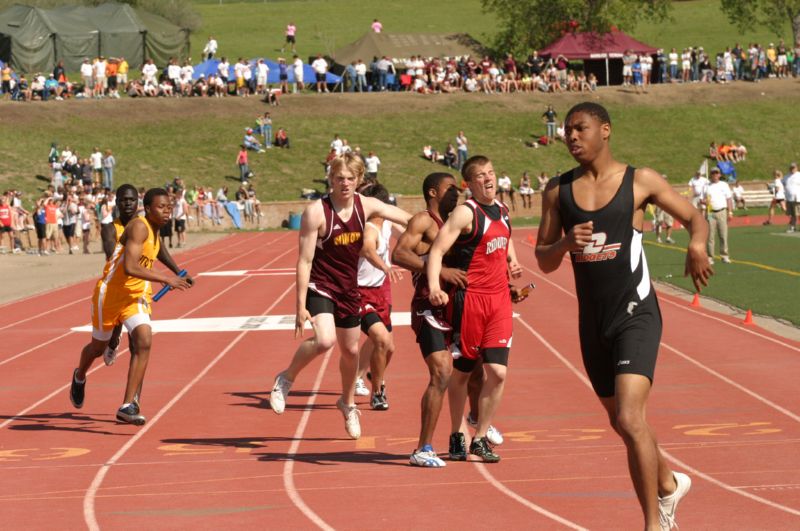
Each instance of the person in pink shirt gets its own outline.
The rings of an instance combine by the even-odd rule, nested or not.
[[[281,52],[284,52],[286,45],[291,45],[291,49],[294,54],[296,51],[296,27],[292,21],[287,26],[285,32],[286,44],[281,48]]]
[[[371,25],[371,28],[374,33],[381,33],[382,29],[382,25],[380,21],[376,18]]]
[[[240,180],[242,183],[246,183],[250,174],[248,163],[248,155],[246,146],[242,144],[239,151],[237,158],[237,163],[239,167],[240,173]]]

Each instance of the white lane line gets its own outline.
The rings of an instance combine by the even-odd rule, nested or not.
[[[24,352],[16,354],[5,360],[0,361],[0,366],[11,361],[45,346],[74,332],[79,331],[74,329],[66,333],[53,339],[47,341],[29,349]],[[12,323],[3,328],[0,328],[0,331],[8,327],[39,318],[45,315],[72,305],[90,300],[92,297],[84,297],[49,311],[40,314],[36,316]],[[219,249],[214,251],[188,260],[181,264],[187,264],[195,260],[208,257],[221,252]],[[213,271],[223,266],[236,259],[235,258],[224,263],[214,267],[209,271]],[[257,247],[237,257],[238,258],[246,256],[256,251]],[[245,241],[253,240],[251,238]]]
[[[246,335],[248,331],[243,331],[229,343],[227,347],[222,351],[185,386],[144,426],[138,431],[100,468],[86,492],[83,503],[83,509],[85,521],[90,531],[98,531],[100,528],[96,518],[95,505],[96,495],[106,475],[112,466],[127,453],[130,448],[140,439],[198,382]],[[293,282],[273,303],[263,314],[267,314],[295,287]]]
[[[71,383],[68,383],[52,392],[40,400],[23,410],[10,417],[0,424],[0,429],[23,416],[40,405],[64,391],[70,387]],[[194,308],[182,315],[181,317],[187,316],[206,306],[226,293],[247,279],[247,276],[225,288]],[[268,262],[267,266],[290,252],[291,248]],[[99,365],[87,372],[87,374],[92,374],[106,365]]]
[[[800,516],[800,511],[774,502],[758,496],[714,478],[689,465],[666,451],[663,446],[660,446],[662,452],[668,460],[701,478],[725,490],[787,513]],[[553,354],[573,373],[579,375],[579,379],[590,389],[592,389],[591,384],[587,377],[582,373],[557,350],[549,343],[524,320],[520,317],[518,321],[536,337]],[[764,398],[763,402],[768,405],[772,404]]]
[[[488,472],[484,463],[477,462],[476,465],[479,472],[491,485],[507,496],[530,509],[567,527],[575,530],[586,531],[586,528],[579,525],[556,514],[549,511],[538,505],[533,503],[507,487]]]
[[[292,503],[310,520],[319,528],[326,531],[333,531],[334,528],[328,524],[304,502],[295,486],[293,475],[294,464],[295,462],[294,458],[298,450],[312,411],[320,385],[333,350],[331,350],[325,355],[313,385],[311,393],[307,401],[303,414],[295,432],[292,443],[287,454],[287,459],[284,464],[283,475],[283,480],[285,489]]]

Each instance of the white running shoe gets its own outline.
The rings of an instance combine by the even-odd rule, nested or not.
[[[285,409],[285,402],[293,383],[284,376],[284,372],[280,372],[276,377],[270,396],[269,400],[271,408],[276,414],[282,414]]]
[[[411,454],[409,461],[410,465],[421,467],[438,468],[445,467],[446,465],[445,461],[438,457],[431,445],[426,444],[420,449]]]
[[[107,346],[103,354],[103,359],[106,366],[110,366],[114,364],[117,356],[117,349],[115,348],[112,349],[110,346]]]
[[[336,407],[341,411],[345,419],[345,427],[348,434],[352,439],[359,439],[361,435],[361,430],[359,418],[361,413],[355,405],[351,406],[346,406],[341,398],[339,398],[336,403]]]
[[[487,430],[486,437],[489,442],[494,446],[501,446],[504,442],[504,438],[501,432],[497,428],[492,425],[491,424]],[[476,428],[477,426],[477,421],[472,417],[471,412],[467,416],[467,422],[471,427]]]
[[[364,380],[361,378],[357,378],[355,388],[355,396],[370,396],[370,391],[366,386]]]
[[[673,527],[678,528],[675,518],[676,511],[679,501],[687,494],[691,487],[691,479],[688,475],[678,472],[673,473],[676,483],[676,490],[670,495],[663,497],[659,497],[659,509],[660,523],[662,531],[670,531]]]

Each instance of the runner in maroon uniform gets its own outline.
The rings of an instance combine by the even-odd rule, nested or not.
[[[329,195],[310,204],[303,213],[299,238],[299,256],[297,266],[297,303],[295,337],[301,337],[306,320],[312,322],[315,336],[302,342],[287,369],[277,375],[270,397],[270,404],[275,414],[283,414],[286,397],[298,374],[318,355],[328,353],[338,340],[341,352],[340,365],[342,393],[336,404],[345,417],[345,427],[351,438],[358,439],[361,433],[358,411],[354,402],[354,391],[358,362],[359,318],[359,299],[357,287],[358,259],[362,244],[362,234],[365,220],[376,214],[404,225],[411,216],[406,212],[373,198],[362,198],[355,191],[364,175],[365,165],[358,156],[348,153],[331,161],[329,175],[331,190]]]
[[[447,348],[450,327],[444,321],[444,307],[433,306],[429,301],[428,281],[425,273],[426,261],[430,247],[444,222],[456,206],[458,200],[459,188],[453,176],[446,173],[432,173],[425,178],[422,186],[427,209],[414,215],[407,229],[399,239],[392,258],[396,264],[412,271],[412,279],[415,290],[411,304],[411,323],[430,375],[429,382],[421,400],[421,428],[418,444],[410,458],[411,465],[427,467],[443,467],[446,463],[438,458],[432,446],[432,439],[452,370],[451,355]],[[466,286],[466,273],[460,269],[443,267],[440,273],[446,285]]]
[[[495,200],[496,190],[496,178],[491,161],[484,156],[474,156],[467,160],[462,169],[462,175],[472,193],[472,199],[457,207],[440,230],[430,250],[427,269],[430,302],[436,306],[445,306],[449,300],[448,294],[440,288],[440,279],[443,255],[452,248],[455,262],[459,268],[467,272],[467,288],[455,290],[452,310],[454,372],[449,387],[452,430],[451,441],[451,459],[466,459],[464,410],[470,373],[480,357],[484,362],[485,381],[479,401],[479,413],[478,424],[469,451],[487,462],[497,462],[501,458],[491,450],[486,434],[502,395],[512,337],[512,321],[511,298],[508,286],[509,273],[514,279],[522,275],[510,237],[511,231],[507,208]]]

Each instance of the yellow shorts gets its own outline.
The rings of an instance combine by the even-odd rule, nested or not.
[[[135,294],[127,292],[116,292],[108,293],[106,285],[99,281],[92,296],[92,337],[102,341],[110,339],[114,327],[122,323],[129,333],[142,324],[150,324],[151,306],[149,298],[140,293]]]

